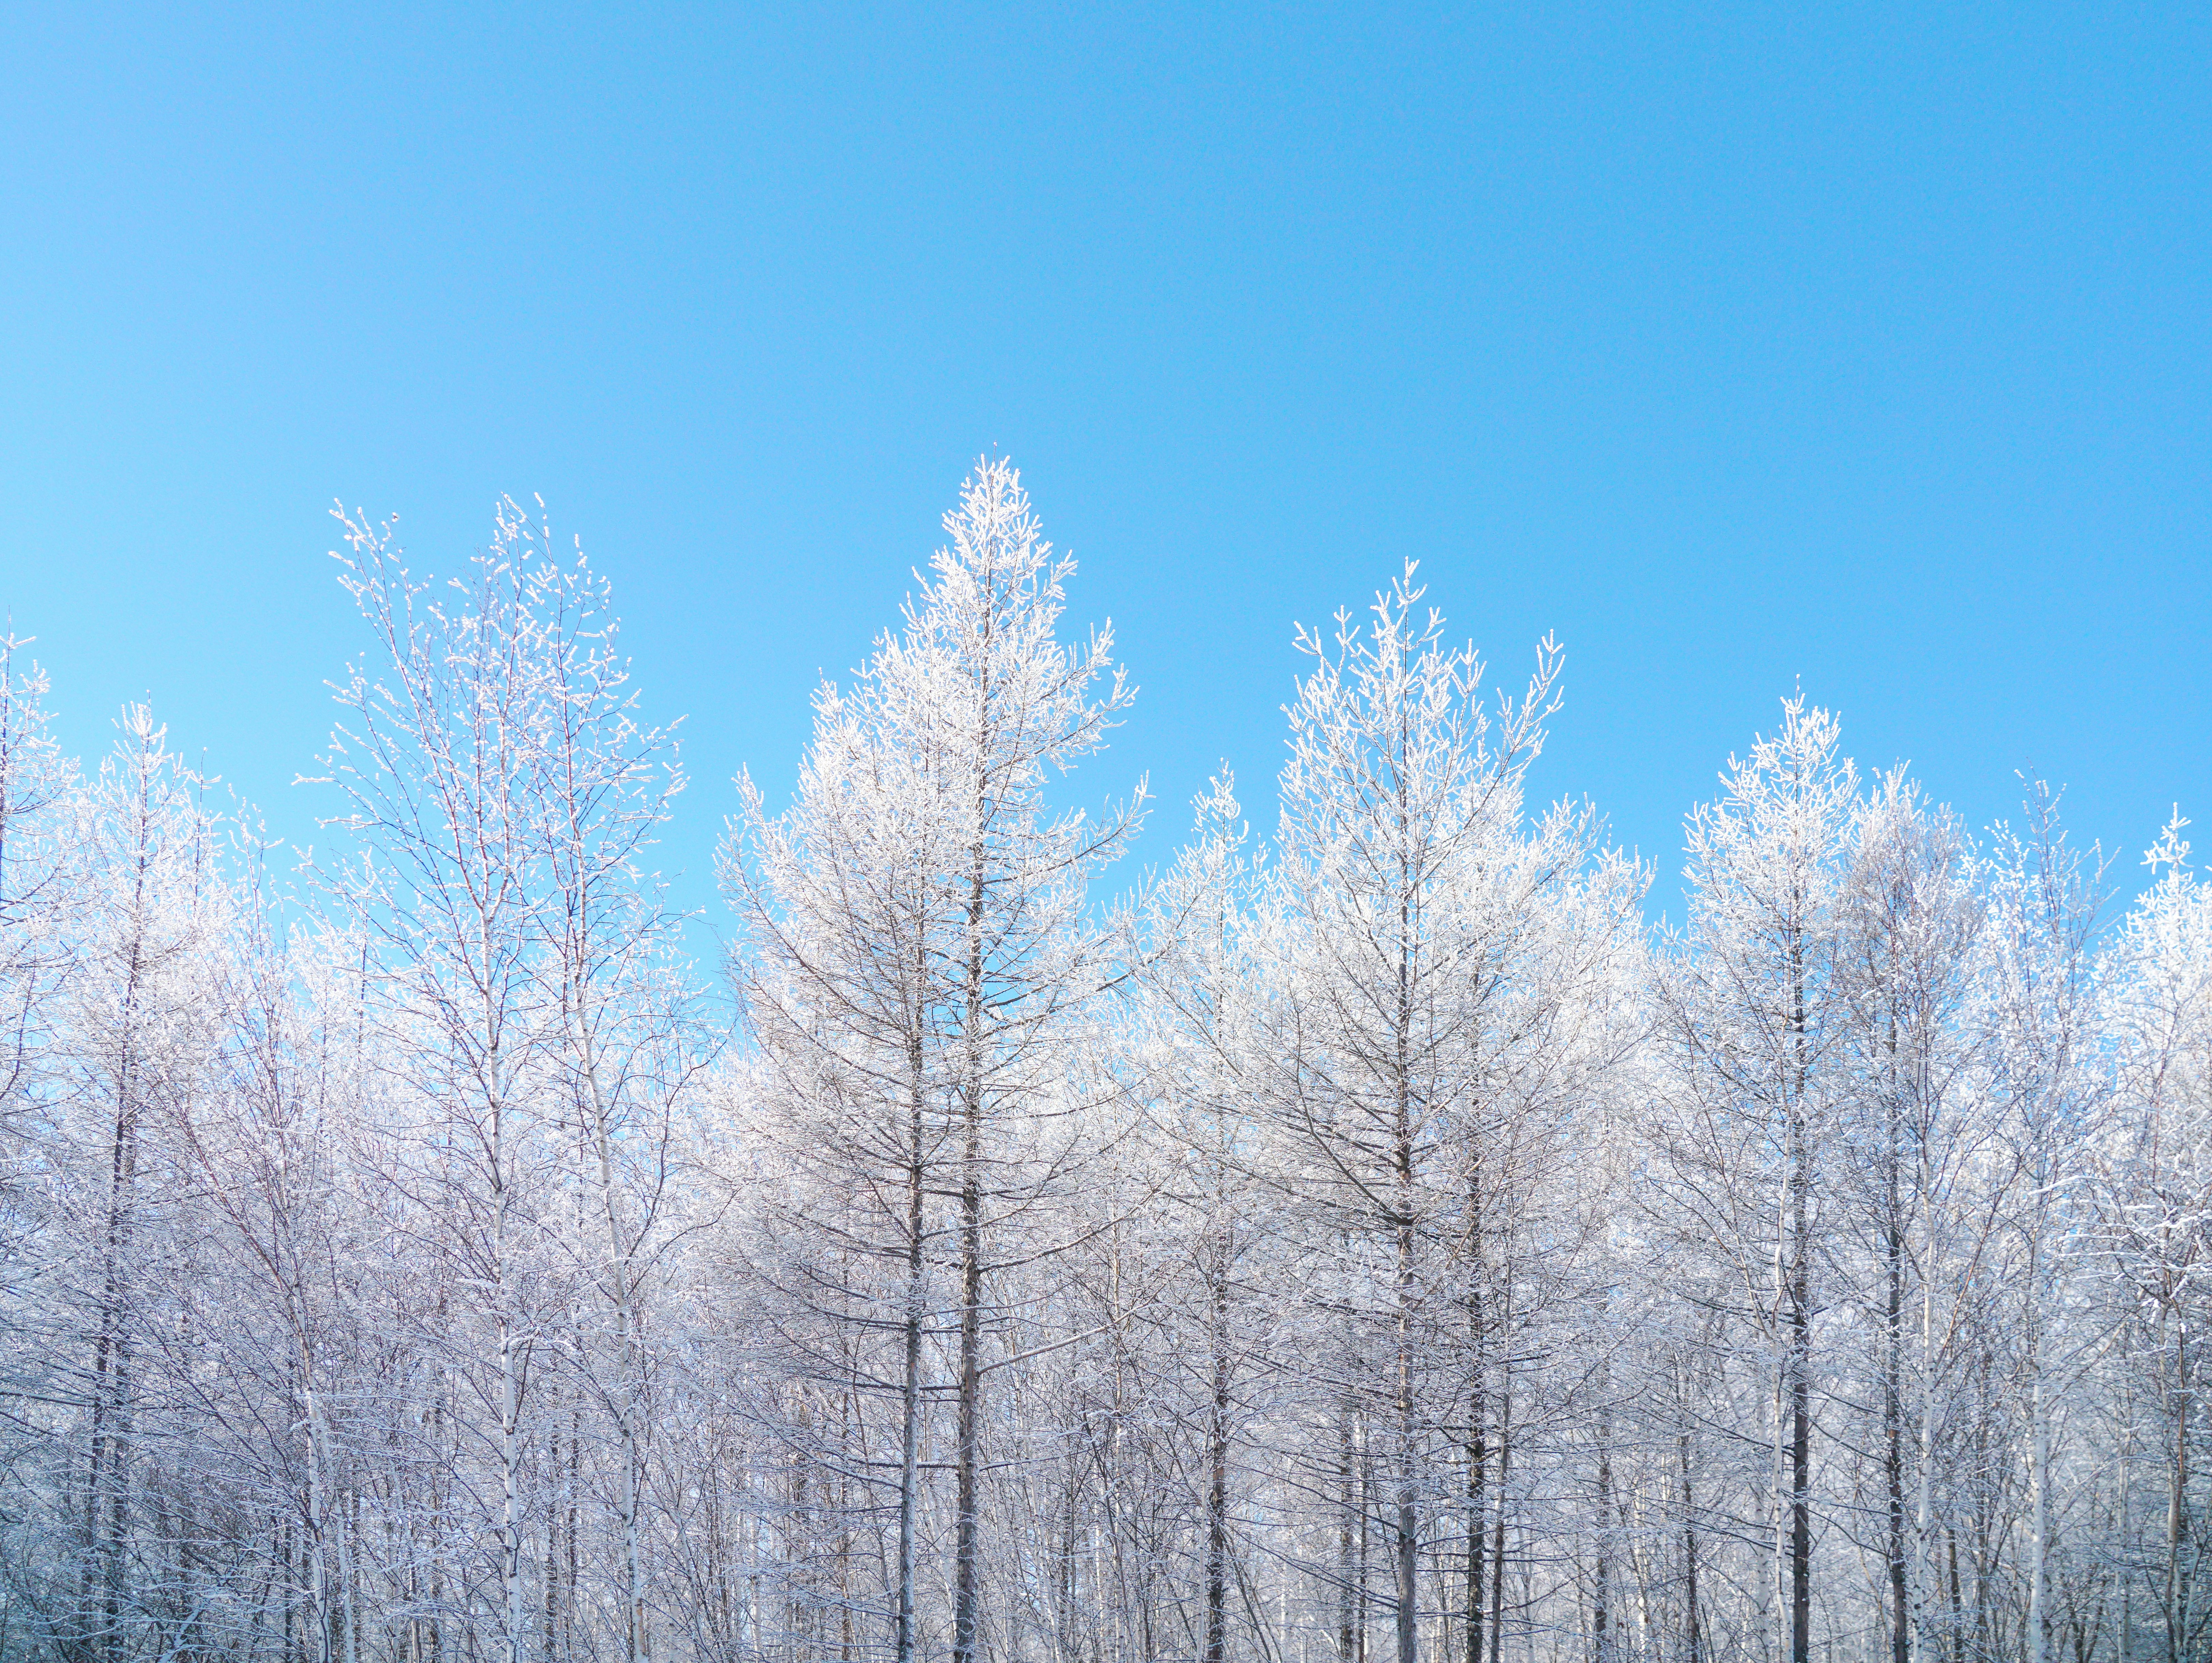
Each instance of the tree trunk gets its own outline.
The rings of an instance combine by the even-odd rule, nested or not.
[[[1414,1230],[1410,1211],[1401,1211],[1398,1229],[1398,1289],[1395,1425],[1396,1484],[1394,1542],[1396,1663],[1418,1663],[1418,1550],[1416,1412],[1413,1377]],[[1401,1108],[1400,1155],[1403,1205],[1410,1209],[1412,1170],[1410,1132]]]
[[[92,1566],[87,1600],[97,1642],[92,1652],[106,1663],[119,1655],[121,1617],[127,1565],[129,1460],[131,1424],[127,1259],[134,1231],[138,1140],[135,1024],[143,965],[137,940],[133,939],[129,959],[123,1003],[108,1202],[102,1241],[102,1288],[94,1354],[87,1523]]]
[[[314,1656],[317,1663],[334,1663],[333,1629],[335,1614],[330,1592],[326,1552],[326,1482],[319,1406],[313,1385],[307,1385],[303,1393],[308,1437],[308,1529],[307,1540],[309,1581],[314,1611]]]
[[[1936,1359],[1933,1278],[1923,1270],[1920,1289],[1920,1366],[1915,1559],[1916,1587],[1913,1592],[1913,1624],[1917,1663],[1931,1663],[1925,1638],[1930,1607],[1941,1593],[1941,1571],[1934,1563],[1935,1371]],[[1923,1131],[1917,1163],[1917,1203],[1923,1217],[1928,1218],[1932,1186]],[[1923,1251],[1932,1262],[1934,1234],[1932,1224],[1924,1231]]]
[[[910,1042],[907,1190],[907,1284],[902,1337],[903,1347],[901,1397],[901,1456],[898,1509],[895,1663],[915,1663],[916,1646],[915,1620],[916,1528],[922,1422],[921,1375],[926,1296],[924,1248],[924,1121],[923,1064],[919,1041]]]
[[[979,1515],[982,1197],[983,1022],[982,926],[984,902],[982,851],[975,851],[969,922],[969,959],[966,967],[967,1075],[965,1088],[960,1241],[961,1283],[958,1399],[955,1624],[952,1663],[977,1663],[980,1591]]]
[[[1704,1663],[1700,1633],[1698,1579],[1698,1551],[1696,1532],[1688,1434],[1684,1431],[1678,1437],[1685,1572],[1685,1663]]]
[[[1356,1531],[1358,1515],[1358,1494],[1353,1429],[1354,1404],[1348,1389],[1340,1405],[1339,1440],[1340,1520],[1338,1567],[1339,1617],[1338,1656],[1340,1663],[1356,1663],[1358,1642],[1355,1625]]]
[[[493,1296],[499,1304],[496,1327],[501,1383],[499,1446],[502,1503],[500,1551],[503,1599],[504,1654],[507,1663],[522,1663],[525,1626],[523,1607],[523,1507],[520,1484],[521,1446],[520,1426],[526,1348],[516,1331],[509,1307],[507,1233],[513,1202],[506,1176],[502,1102],[496,1094],[490,1107],[490,1156],[494,1168]]]
[[[1504,1613],[1508,1487],[1511,1448],[1511,1416],[1510,1353],[1502,1356],[1498,1417],[1498,1502],[1492,1554],[1491,1663],[1503,1663]]]
[[[1612,1563],[1613,1492],[1610,1454],[1610,1414],[1601,1410],[1597,1431],[1599,1443],[1596,1479],[1596,1535],[1592,1614],[1593,1663],[1608,1663],[1613,1654],[1608,1630],[1612,1616],[1609,1597],[1613,1568]]]
[[[1905,1264],[1900,1174],[1902,1127],[1895,1077],[1895,1031],[1893,1021],[1890,1037],[1891,1085],[1885,1144],[1886,1270],[1887,1297],[1883,1375],[1884,1452],[1888,1531],[1887,1549],[1891,1663],[1910,1663],[1911,1605],[1909,1600],[1904,1474],[1903,1385],[1902,1375]]]
[[[1399,956],[1395,1066],[1394,1155],[1398,1196],[1396,1219],[1396,1483],[1395,1556],[1396,1663],[1418,1663],[1418,1551],[1416,1411],[1413,1376],[1416,1222],[1411,1047],[1416,950],[1412,908],[1414,877],[1401,859]],[[1402,767],[1398,771],[1399,822],[1401,839],[1407,827],[1406,774]]]
[[[584,995],[580,988],[572,1006],[580,1030],[576,1040],[592,1110],[592,1129],[609,1254],[608,1293],[617,1320],[619,1376],[612,1398],[619,1468],[617,1508],[622,1542],[625,1663],[644,1663],[650,1654],[641,1536],[641,1451],[638,1429],[640,1382],[642,1372],[632,1248],[622,1220],[611,1154],[611,1108],[600,1085],[599,1060],[582,1007]]]
[[[2025,1649],[2027,1663],[2045,1663],[2047,1645],[2047,1580],[2046,1560],[2049,1522],[2049,1435],[2045,1350],[2045,1313],[2042,1308],[2040,1255],[2042,1233],[2039,1218],[2030,1249],[2030,1296],[2039,1308],[2030,1314],[2029,1364],[2031,1373],[2030,1457],[2031,1514],[2028,1545],[2030,1581]]]
[[[1465,1663],[1484,1663],[1484,1558],[1487,1460],[1481,1264],[1480,1244],[1479,1180],[1470,1187],[1469,1355],[1470,1358],[1469,1440],[1468,1449],[1468,1514],[1465,1587]]]
[[[2186,1496],[2189,1470],[2188,1435],[2191,1407],[2188,1379],[2187,1326],[2184,1320],[2175,1340],[2174,1441],[2166,1518],[2166,1617],[2168,1663],[2179,1663],[2187,1649],[2189,1580],[2183,1569],[2183,1545],[2188,1526]]]
[[[1811,1150],[1803,1097],[1810,1069],[1802,945],[1793,943],[1793,1028],[1796,1038],[1796,1068],[1790,1104],[1791,1263],[1790,1289],[1789,1411],[1790,1418],[1790,1611],[1792,1663],[1811,1663],[1811,1560],[1810,1241]]]
[[[1228,1574],[1228,1469],[1230,1374],[1227,1326],[1229,1240],[1225,1227],[1216,1235],[1211,1273],[1211,1411],[1208,1427],[1210,1482],[1207,1503],[1207,1542],[1205,1663],[1226,1663],[1226,1600]]]

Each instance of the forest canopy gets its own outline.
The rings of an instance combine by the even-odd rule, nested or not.
[[[726,956],[696,962],[653,854],[685,781],[672,728],[649,721],[602,574],[511,501],[459,580],[414,577],[387,525],[341,515],[340,582],[362,622],[313,780],[328,841],[295,868],[135,705],[96,763],[64,758],[24,643],[0,647],[0,1656],[83,1663],[218,1657],[293,1663],[738,1660],[757,1663],[2178,1663],[2212,1654],[2212,1426],[2200,1387],[2212,1299],[2212,904],[2175,811],[2128,906],[2034,777],[2011,824],[1967,826],[1903,770],[1862,774],[1835,714],[1793,692],[1686,815],[1684,924],[1645,923],[1651,869],[1612,847],[1595,809],[1529,795],[1562,682],[1557,643],[1509,687],[1426,606],[1409,563],[1364,609],[1300,633],[1285,762],[1264,810],[1224,772],[1142,871],[1143,782],[1113,777],[1109,736],[1137,694],[1108,628],[1069,625],[1073,562],[1048,543],[1012,465],[987,459],[966,479],[935,555],[857,671],[820,687],[789,802],[743,778],[718,865]]]

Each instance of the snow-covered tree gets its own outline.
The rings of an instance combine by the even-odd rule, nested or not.
[[[1687,1204],[1681,1223],[1705,1237],[1717,1262],[1706,1300],[1727,1302],[1733,1344],[1748,1343],[1770,1359],[1771,1464],[1764,1485],[1772,1570],[1755,1586],[1771,1655],[1810,1663],[1814,1574],[1815,1271],[1827,1217],[1825,1160],[1838,1117],[1843,980],[1838,970],[1838,910],[1856,782],[1834,717],[1796,697],[1785,701],[1779,731],[1759,738],[1722,774],[1723,794],[1688,822],[1690,911],[1687,938],[1661,981],[1664,1029],[1684,1103],[1671,1156]]]
[[[389,530],[349,517],[339,578],[370,628],[323,771],[336,838],[289,890],[258,826],[136,706],[89,775],[63,758],[24,642],[0,646],[0,1657],[43,1663],[2194,1663],[2211,1639],[2212,906],[2176,815],[2149,853],[2150,884],[2107,930],[2098,853],[2072,848],[2039,782],[2020,826],[1973,835],[1900,768],[1860,780],[1832,715],[1795,696],[1687,822],[1689,914],[1679,934],[1644,928],[1644,867],[1608,848],[1595,807],[1534,805],[1560,656],[1498,701],[1404,570],[1364,617],[1303,632],[1276,835],[1255,835],[1224,768],[1185,841],[1117,898],[1096,880],[1133,841],[1144,792],[1091,817],[1065,796],[1131,700],[1106,634],[1061,639],[1066,579],[1008,464],[975,470],[907,606],[851,674],[823,686],[787,806],[744,780],[719,871],[733,912],[728,1012],[698,987],[653,848],[680,802],[674,731],[646,719],[602,575],[511,501],[456,585],[410,577]]]

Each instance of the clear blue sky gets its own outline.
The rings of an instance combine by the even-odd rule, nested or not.
[[[70,745],[94,753],[120,701],[150,693],[177,741],[264,805],[276,831],[311,838],[315,793],[289,786],[330,726],[324,684],[362,639],[331,572],[331,499],[398,515],[416,566],[446,572],[484,537],[495,495],[540,493],[614,580],[653,713],[686,716],[693,788],[667,853],[696,903],[741,762],[781,792],[803,743],[815,673],[848,668],[891,618],[969,459],[988,447],[1014,456],[1054,537],[1079,557],[1073,617],[1112,616],[1143,696],[1109,758],[1071,783],[1096,799],[1149,770],[1162,803],[1143,849],[1165,859],[1206,773],[1225,756],[1267,825],[1296,619],[1317,622],[1419,556],[1434,601],[1513,679],[1547,628],[1568,647],[1567,703],[1538,787],[1594,798],[1662,870],[1654,907],[1677,910],[1680,816],[1795,683],[1840,712],[1863,764],[1905,759],[1978,823],[2008,811],[2024,762],[2067,784],[2075,824],[2134,860],[2178,798],[2212,850],[2212,25],[2203,7],[1870,7],[1824,8],[14,8],[0,49],[0,602],[51,668]]]

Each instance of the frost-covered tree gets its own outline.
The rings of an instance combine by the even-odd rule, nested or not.
[[[955,1434],[951,1653],[958,1663],[973,1663],[981,1643],[987,1377],[1006,1364],[987,1356],[987,1327],[1003,1330],[1017,1308],[993,1256],[1012,1223],[1032,1220],[1091,1144],[1068,1090],[1076,1025],[1097,994],[1121,975],[1115,936],[1085,913],[1085,878],[1123,847],[1137,824],[1134,804],[1097,821],[1046,804],[1046,782],[1097,750],[1133,694],[1110,663],[1110,630],[1066,646],[1054,634],[1073,561],[1052,553],[1011,465],[987,460],[969,478],[927,576],[851,690],[819,695],[815,741],[791,814],[775,821],[749,790],[738,847],[724,865],[759,953],[747,990],[778,1086],[812,1107],[804,1123],[821,1139],[808,1161],[840,1162],[847,1181],[879,1198],[846,1222],[842,1249],[881,1264],[886,1246],[906,1266],[901,1315],[897,1646],[902,1660],[913,1655],[923,1329],[934,1252],[949,1258]],[[838,1302],[867,1300],[862,1289],[839,1289]],[[937,1199],[951,1202],[949,1221],[932,1217]],[[1035,1263],[1035,1240],[1012,1259]]]
[[[2155,1601],[2150,1624],[2168,1660],[2201,1654],[2212,1628],[2212,1593],[2205,1586],[2208,1506],[2212,1484],[2203,1356],[2212,1324],[2212,891],[2191,869],[2179,810],[2145,858],[2155,880],[2124,920],[2106,965],[2103,1023],[2115,1053],[2116,1115],[2099,1138],[2102,1206],[2113,1266],[2120,1279],[2121,1348],[2130,1373],[2142,1378],[2151,1446],[2142,1462],[2157,1474],[2142,1539],[2136,1539],[2124,1508],[2115,1557],[2130,1618],[2138,1585]],[[2136,1452],[2124,1447],[2120,1456],[2132,1466]]]
[[[1974,1111],[1973,1069],[1984,1054],[1972,1006],[1983,918],[1972,847],[1953,815],[1929,803],[1901,768],[1883,775],[1856,813],[1842,914],[1839,967],[1850,1063],[1858,1076],[1845,1139],[1859,1156],[1844,1200],[1860,1226],[1856,1253],[1875,1320],[1873,1377],[1878,1399],[1886,1640],[1893,1663],[1925,1654],[1941,1629],[1936,1587],[1938,1397],[1969,1296],[1959,1272],[1984,1257],[1989,1241],[1972,1164],[1985,1151],[1991,1126]]]
[[[2078,1258],[2087,1150],[2103,1095],[2091,1024],[2094,934],[2101,903],[2102,859],[2069,846],[2059,819],[2057,795],[2041,780],[2030,777],[2024,828],[2001,831],[1990,875],[1985,979],[1992,1092],[2003,1114],[2002,1131],[2018,1177],[2009,1191],[2008,1215],[2017,1253],[2017,1338],[2027,1384],[2026,1434],[2029,1515],[2025,1524],[2029,1583],[2023,1649],[2028,1663],[2045,1663],[2051,1624],[2048,1603],[2054,1488],[2052,1430],[2061,1381],[2075,1371],[2094,1334],[2060,1324]]]
[[[452,1288],[421,1314],[416,1343],[440,1355],[428,1389],[459,1393],[451,1456],[461,1495],[492,1494],[496,1625],[508,1663],[518,1663],[533,1640],[526,1539],[556,1534],[550,1498],[559,1430],[538,1405],[562,1368],[611,1429],[623,1654],[635,1663],[649,1648],[643,1526],[645,1357],[641,1284],[655,1250],[671,1162],[672,1106],[700,1060],[668,910],[641,863],[681,780],[668,736],[639,723],[604,585],[583,561],[556,559],[547,531],[503,503],[491,547],[443,592],[408,575],[389,531],[347,518],[342,579],[376,637],[381,664],[349,674],[329,768],[350,804],[336,822],[358,850],[324,880],[376,963],[383,1061],[412,1120],[391,1143],[393,1181],[422,1209],[422,1243]],[[536,1579],[551,1630],[577,1597],[554,1564]],[[603,1349],[577,1313],[581,1290],[594,1289],[612,1332]],[[467,1475],[488,1460],[489,1487]],[[430,1588],[427,1606],[454,1597]]]
[[[38,1295],[52,1364],[40,1397],[77,1410],[53,1453],[67,1463],[49,1500],[68,1521],[67,1547],[34,1599],[52,1638],[75,1654],[106,1660],[133,1654],[162,1624],[165,1576],[159,1515],[179,1427],[163,1412],[161,1339],[175,1315],[191,1234],[181,1208],[172,1115],[206,1089],[219,1032],[217,991],[231,901],[219,861],[220,830],[203,801],[206,783],[177,758],[146,707],[125,708],[112,751],[69,802],[70,957],[54,1039],[61,1065],[46,1096],[40,1159],[51,1179],[54,1224],[66,1247]]]
[[[1133,1371],[1156,1422],[1178,1445],[1167,1466],[1188,1503],[1203,1600],[1202,1663],[1225,1663],[1237,1617],[1231,1589],[1243,1574],[1234,1501],[1255,1489],[1255,1433],[1266,1396],[1267,1356],[1282,1318],[1286,1265],[1297,1244],[1270,1223],[1284,1199],[1272,1177],[1282,1162],[1268,1144],[1279,1133],[1267,1115],[1268,1047],[1284,991],[1284,922],[1263,849],[1256,854],[1226,769],[1197,800],[1194,838],[1147,899],[1148,950],[1133,1059],[1152,1108],[1146,1125],[1160,1146],[1145,1223],[1182,1247],[1157,1272],[1158,1348],[1115,1345],[1111,1429],[1118,1433],[1127,1418],[1121,1375]],[[1107,1324],[1120,1340],[1127,1328],[1109,1304]]]
[[[1900,768],[1859,780],[1831,715],[1796,697],[1688,822],[1689,914],[1679,935],[1644,928],[1642,866],[1607,848],[1594,807],[1532,807],[1559,657],[1498,701],[1404,572],[1366,618],[1303,633],[1276,835],[1255,835],[1224,769],[1186,841],[1117,898],[1096,879],[1132,843],[1142,795],[1096,819],[1066,810],[1063,774],[1091,760],[1130,700],[1106,636],[1060,638],[1066,579],[1009,464],[982,463],[896,624],[817,697],[788,806],[744,780],[721,862],[735,1023],[696,986],[653,852],[683,787],[672,733],[645,719],[603,577],[511,501],[455,586],[410,577],[388,529],[349,519],[339,576],[370,628],[326,762],[337,840],[289,892],[257,828],[138,707],[88,776],[53,743],[45,677],[0,642],[0,1651],[40,1663],[2195,1663],[2212,1636],[2212,1409],[2204,1361],[2212,1308],[2212,909],[2175,812],[2135,904],[2103,928],[2100,859],[2070,847],[2039,784],[2021,826],[1973,835]]]
[[[1811,1663],[1814,1567],[1815,1269],[1827,1220],[1822,1155],[1837,1125],[1843,984],[1836,966],[1848,831],[1857,785],[1834,718],[1796,697],[1784,702],[1780,731],[1760,737],[1722,774],[1722,797],[1698,810],[1688,825],[1690,913],[1686,940],[1661,982],[1664,1023],[1676,1078],[1686,1098],[1672,1155],[1689,1208],[1683,1223],[1705,1237],[1717,1262],[1708,1300],[1727,1302],[1733,1333],[1771,1358],[1771,1463],[1764,1486],[1772,1570],[1756,1586],[1774,1655]]]
[[[1561,925],[1597,840],[1595,816],[1564,807],[1533,822],[1525,814],[1525,780],[1552,713],[1560,655],[1547,640],[1525,691],[1488,709],[1474,647],[1448,646],[1438,614],[1423,616],[1411,563],[1359,626],[1340,612],[1332,636],[1302,631],[1298,643],[1313,662],[1290,707],[1291,756],[1283,773],[1282,884],[1297,920],[1279,1049],[1290,1065],[1278,1095],[1303,1144],[1302,1196],[1328,1214],[1340,1246],[1334,1302],[1351,1325],[1341,1387],[1339,1482],[1352,1514],[1351,1424],[1371,1414],[1387,1424],[1385,1527],[1397,1658],[1414,1663],[1422,1620],[1422,1511],[1440,1492],[1431,1466],[1435,1392],[1456,1357],[1439,1335],[1465,1320],[1477,1350],[1507,1331],[1512,1317],[1484,1303],[1509,1221],[1552,1154],[1534,1116],[1556,1120],[1562,1105],[1538,1086],[1562,1057],[1548,1046],[1563,992],[1581,979],[1583,948]],[[1474,1360],[1443,1423],[1462,1427],[1476,1512],[1485,1484],[1487,1364]],[[1480,1624],[1480,1546],[1470,1541],[1464,1620],[1471,1638]],[[1510,1384],[1500,1383],[1495,1458],[1505,1479]],[[1503,1618],[1504,1573],[1494,1547],[1491,1630]],[[1616,869],[1599,888],[1617,892],[1627,869]],[[1617,912],[1600,933],[1617,939]]]
[[[544,877],[531,895],[538,962],[558,1035],[549,1050],[554,1090],[570,1106],[592,1224],[570,1245],[609,1324],[572,1326],[571,1371],[611,1429],[616,1481],[612,1505],[620,1539],[623,1655],[630,1663],[649,1655],[648,1573],[644,1515],[648,1367],[644,1287],[679,1211],[669,1187],[686,1162],[676,1121],[687,1089],[712,1054],[660,876],[643,866],[684,782],[671,731],[643,724],[607,585],[579,555],[568,565],[552,561],[550,527],[532,528],[507,504],[499,519],[499,545],[513,552],[528,544],[527,640],[533,672],[544,678],[532,810]],[[613,1330],[598,1344],[595,1326]]]
[[[19,655],[30,642],[0,637],[0,1113],[14,1114],[30,1089],[46,1029],[46,1007],[59,980],[62,963],[60,920],[69,873],[60,815],[76,773],[59,751],[44,701],[50,688],[47,677],[35,664],[19,665]]]
[[[788,1356],[800,1371],[895,1398],[891,1454],[857,1450],[866,1492],[876,1471],[896,1473],[890,1621],[897,1663],[911,1663],[917,1652],[926,1393],[935,1357],[933,1317],[951,1303],[943,1284],[952,1223],[943,1204],[960,1186],[960,1145],[951,1090],[954,1056],[944,989],[960,949],[957,778],[944,751],[911,740],[886,705],[879,672],[896,644],[889,637],[851,690],[818,689],[813,741],[802,763],[793,806],[773,816],[750,777],[740,780],[742,814],[723,860],[724,883],[746,929],[737,970],[758,1054],[753,1091],[771,1108],[763,1136],[779,1150],[777,1183],[763,1188],[756,1272],[789,1302]]]

